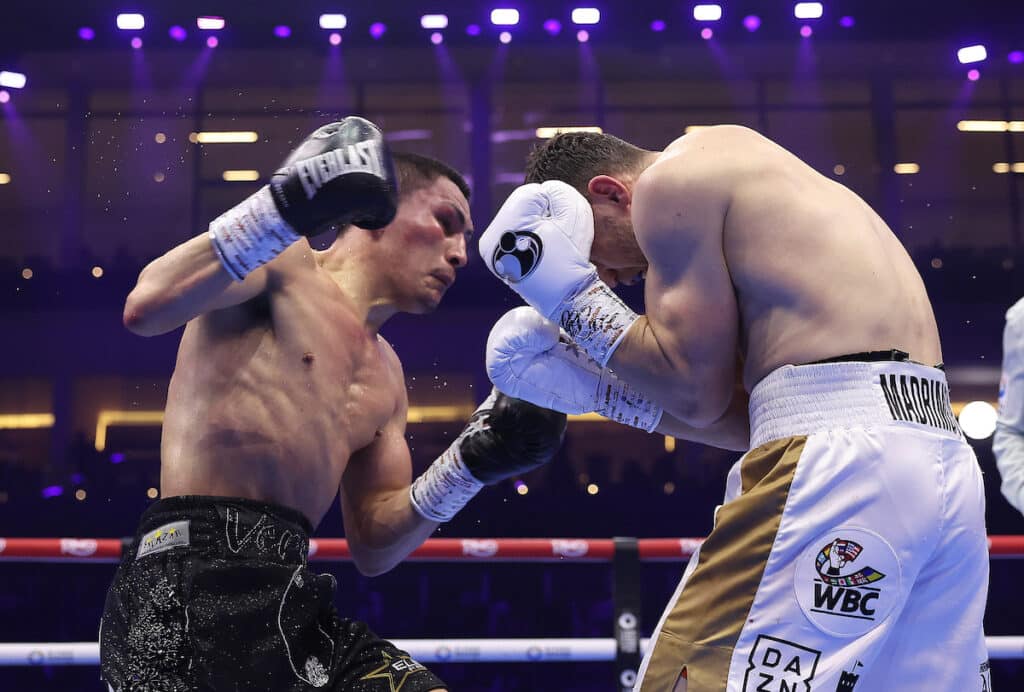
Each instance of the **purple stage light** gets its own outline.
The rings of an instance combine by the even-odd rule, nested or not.
[[[125,454],[120,452],[116,452],[110,455],[110,462],[113,464],[119,464],[125,461]]]
[[[972,69],[968,71],[967,76],[968,80],[972,81],[972,82],[980,80],[980,71],[977,69]]]
[[[481,27],[477,24],[469,24],[466,28],[466,34],[472,36],[476,36],[480,35],[481,31]]]
[[[84,478],[83,474],[75,472],[71,474],[70,479],[73,483],[78,484],[82,482]]]
[[[431,43],[434,45],[440,45],[443,41],[443,35],[439,32],[433,32],[430,37]]]
[[[90,27],[81,27],[78,31],[78,35],[82,40],[87,41],[92,41],[95,37],[95,31]]]
[[[657,19],[650,22],[650,29],[655,32],[663,32],[666,28],[666,22],[663,20]]]
[[[503,44],[508,44],[511,40],[512,37],[510,32],[504,31],[499,34],[499,41]]]
[[[175,25],[169,28],[169,36],[174,40],[179,42],[184,41],[187,37],[187,33],[183,26]]]
[[[7,104],[10,100],[10,93],[5,90],[0,90],[0,104]]]
[[[840,26],[844,28],[852,28],[855,24],[855,20],[853,16],[842,16],[839,22]]]
[[[372,38],[376,39],[380,39],[386,32],[387,28],[385,24],[381,22],[376,22],[370,25],[369,32]]]
[[[64,490],[62,486],[57,485],[49,486],[43,488],[40,495],[44,498],[50,498],[57,497],[63,494]]]
[[[753,32],[759,29],[761,24],[761,20],[758,16],[754,15],[749,15],[744,18],[743,22],[744,26],[749,32]]]
[[[590,36],[588,31],[582,29],[577,32],[576,36],[578,43],[585,43],[589,41]]]
[[[330,45],[334,46],[338,46],[342,42],[342,38],[340,34],[335,32],[336,33],[331,33],[329,37],[329,41]]]
[[[131,47],[136,50],[141,49],[143,45],[142,39],[139,37],[134,37],[131,41]]]
[[[702,39],[706,40],[710,40],[713,36],[713,31],[709,28],[706,27],[701,30],[701,35]]]
[[[1017,50],[1009,53],[1008,56],[1008,62],[1015,64],[1019,64],[1024,63],[1024,51]]]
[[[216,36],[211,36],[206,39],[206,44],[210,49],[218,47],[219,42]]]
[[[549,35],[554,36],[560,33],[562,27],[560,22],[556,19],[549,19],[544,22],[543,27],[544,29]]]
[[[599,23],[600,19],[600,12],[597,8],[589,7],[584,8],[576,8],[571,11],[571,20],[574,24],[581,25],[595,25]]]
[[[493,25],[508,26],[517,25],[520,19],[520,15],[518,9],[510,8],[498,8],[491,11],[490,17]]]
[[[800,30],[800,35],[805,38],[809,38],[813,33],[812,28],[808,25],[803,25]]]
[[[289,26],[285,25],[277,25],[274,29],[274,35],[279,38],[288,38],[291,34],[291,30]]]
[[[123,13],[116,16],[116,24],[119,30],[141,30],[146,26],[143,14],[133,13]]]

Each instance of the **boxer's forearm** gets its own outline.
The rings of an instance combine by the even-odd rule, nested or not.
[[[136,285],[127,298],[124,310],[123,320],[126,327],[137,334],[151,336],[171,331],[204,312],[248,300],[263,290],[266,284],[266,273],[263,269],[252,272],[243,282],[235,282],[227,272],[212,247],[206,233],[186,241],[150,263],[142,270]]]
[[[646,316],[640,316],[623,337],[608,362],[607,367],[628,384],[662,407],[666,413],[687,426],[694,428],[705,428],[716,423],[728,412],[736,380],[735,353],[724,359],[718,354],[686,354],[673,347],[670,351],[660,343]],[[698,355],[708,356],[698,360]]]
[[[424,542],[440,524],[426,519],[414,510],[409,499],[409,489],[407,488],[384,495],[372,505],[365,508],[355,524],[355,531],[349,531],[349,546],[354,563],[360,572],[368,576],[375,576],[391,570]]]

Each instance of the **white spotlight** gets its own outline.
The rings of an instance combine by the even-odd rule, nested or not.
[[[798,2],[794,7],[794,16],[799,19],[817,19],[822,17],[823,13],[823,5],[819,2]]]
[[[715,4],[700,4],[693,7],[693,16],[696,21],[717,21],[721,19],[722,15],[722,10],[721,5]]]
[[[141,30],[146,26],[143,14],[133,13],[124,13],[117,15],[116,22],[117,27],[121,30]]]
[[[985,61],[987,57],[987,51],[985,45],[977,45],[967,46],[958,50],[957,54],[958,60],[961,64],[967,64]]]
[[[322,29],[335,30],[344,29],[347,25],[347,17],[343,14],[322,14],[319,18],[319,25]]]
[[[25,87],[27,80],[25,75],[21,73],[6,71],[0,71],[0,87],[4,87],[17,89],[21,89]]]
[[[443,29],[447,28],[449,21],[447,15],[441,14],[428,14],[422,16],[420,22],[423,29]]]
[[[972,401],[964,406],[959,415],[960,426],[967,437],[978,440],[986,439],[994,433],[997,419],[997,411],[992,405],[984,401]]]

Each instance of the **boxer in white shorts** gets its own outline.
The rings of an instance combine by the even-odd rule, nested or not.
[[[536,149],[527,166],[527,184],[514,191],[480,239],[481,254],[491,270],[530,304],[502,316],[488,338],[488,372],[500,391],[569,413],[594,411],[628,425],[746,452],[730,475],[725,504],[657,626],[634,689],[644,692],[948,691],[991,690],[982,623],[989,581],[983,494],[979,465],[956,425],[941,365],[941,351],[936,323],[922,280],[907,252],[881,218],[852,191],[819,174],[783,148],[747,128],[719,125],[681,137],[659,152],[642,150],[605,133],[562,134]],[[638,316],[609,289],[644,279],[645,314]]]

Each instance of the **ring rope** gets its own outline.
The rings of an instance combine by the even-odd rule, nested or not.
[[[427,540],[405,559],[424,562],[469,561],[494,562],[508,561],[523,562],[612,562],[615,542],[610,539],[557,538],[439,538]],[[45,562],[118,562],[130,539],[92,538],[0,538],[0,561]],[[637,540],[640,561],[686,561],[702,542],[704,538],[651,538]],[[346,539],[310,539],[309,560],[315,562],[350,561],[351,557]],[[1024,558],[1024,535],[995,535],[988,537],[990,556],[1000,558]]]
[[[616,653],[615,639],[610,638],[537,638],[473,639],[400,639],[390,640],[399,648],[409,652],[412,657],[422,663],[563,662],[605,662],[614,660]],[[94,666],[99,664],[99,644],[91,642],[70,642],[66,643],[0,643],[0,666]],[[1024,659],[1024,636],[988,636],[986,640],[990,659]],[[649,639],[641,639],[641,650],[646,649]]]

